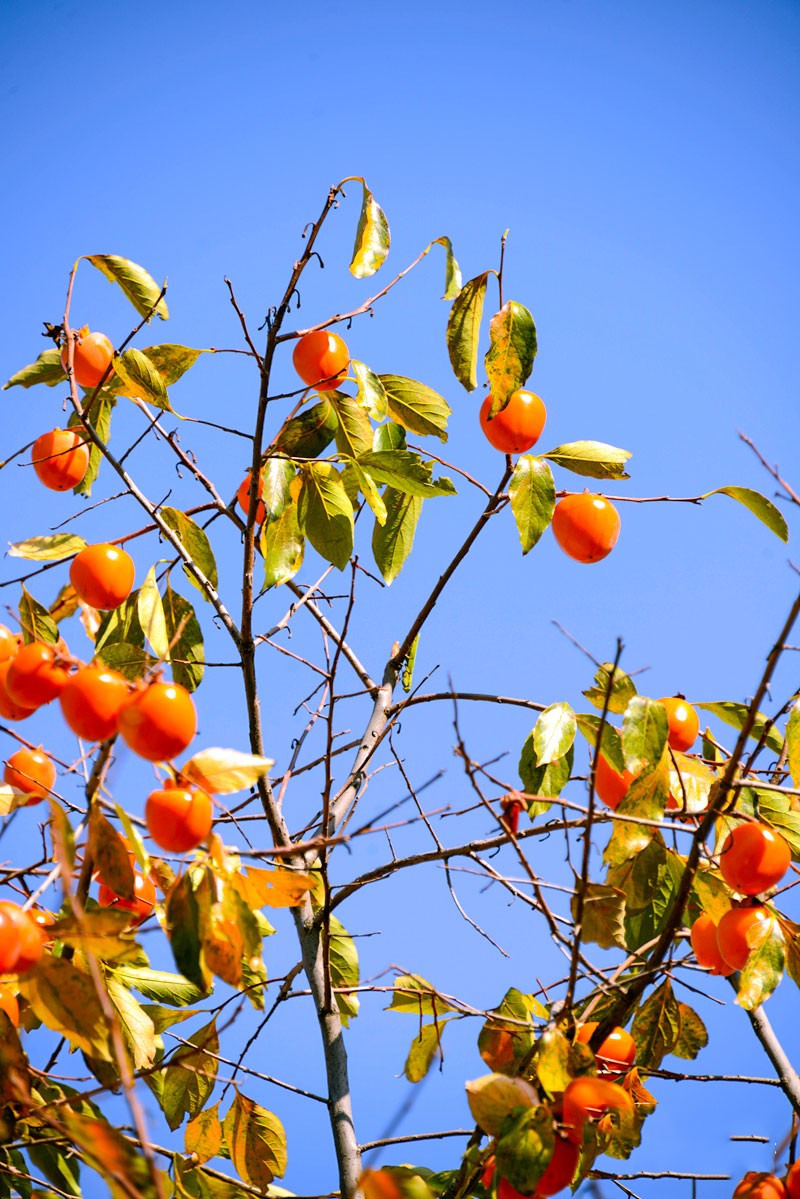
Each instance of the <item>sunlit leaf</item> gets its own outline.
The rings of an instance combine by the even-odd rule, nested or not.
[[[451,410],[445,399],[430,387],[407,377],[384,374],[379,377],[387,398],[387,405],[390,416],[407,430],[420,435],[433,435],[445,443],[447,439],[446,426]]]
[[[325,397],[297,416],[285,423],[274,440],[273,449],[293,458],[310,459],[318,457],[332,442],[338,426],[338,418],[335,410],[329,399]]]
[[[684,1060],[694,1060],[703,1048],[707,1046],[709,1038],[705,1025],[697,1012],[684,1002],[678,1004],[680,1016],[680,1032],[678,1040],[671,1052]]]
[[[584,941],[596,944],[605,949],[626,947],[625,921],[626,901],[626,893],[617,887],[606,884],[588,882],[584,892],[582,920],[582,937]],[[573,920],[577,919],[577,899],[574,895],[571,900],[571,911]]]
[[[412,1014],[418,1017],[425,1016],[436,1017],[454,1009],[436,991],[427,980],[418,975],[404,974],[395,979],[392,999],[387,1010]]]
[[[629,702],[637,693],[633,681],[624,671],[610,663],[605,663],[598,667],[594,677],[594,686],[583,691],[583,695],[597,708],[602,711],[607,703],[607,711],[618,715],[624,713]]]
[[[195,753],[181,768],[182,776],[211,793],[230,794],[254,786],[258,779],[267,774],[274,764],[272,759],[232,749],[209,747]]]
[[[86,259],[105,275],[110,282],[117,283],[140,316],[147,316],[156,305],[154,314],[163,320],[168,319],[169,314],[165,298],[158,299],[162,289],[145,269],[125,258],[115,255],[89,255]]]
[[[352,505],[345,491],[340,474],[330,463],[314,462],[304,469],[303,487],[298,504],[298,518],[301,529],[317,551],[326,560],[342,570],[348,564],[353,548],[354,515]]]
[[[161,375],[167,387],[171,386],[181,378],[194,364],[201,355],[210,352],[206,350],[196,349],[178,344],[165,343],[145,348],[142,353],[151,361]]]
[[[473,391],[477,386],[477,365],[480,329],[489,272],[488,271],[466,282],[454,300],[447,325],[447,346],[451,364],[457,379],[467,391]]]
[[[254,909],[266,906],[273,908],[297,907],[313,889],[315,884],[313,877],[308,874],[284,868],[268,869],[248,867],[242,875],[232,876],[231,883],[249,906]]]
[[[113,1061],[108,1023],[91,977],[70,961],[46,954],[34,970],[20,978],[19,987],[38,1018],[46,1027],[67,1039],[70,1045],[104,1061]]]
[[[187,1114],[193,1118],[201,1111],[214,1088],[218,1065],[216,1056],[219,1052],[219,1039],[216,1027],[216,1019],[212,1020],[188,1038],[189,1044],[180,1048],[172,1056],[165,1075],[162,1099],[162,1107],[170,1128],[174,1131],[178,1128]]]
[[[165,661],[169,659],[170,647],[163,606],[156,579],[154,565],[149,570],[137,594],[137,608],[140,624],[146,640],[160,660]]]
[[[185,1132],[185,1144],[186,1152],[194,1155],[199,1162],[203,1163],[212,1159],[218,1154],[223,1142],[223,1131],[218,1112],[219,1103],[210,1108],[201,1111],[187,1124]]]
[[[330,392],[329,397],[337,416],[337,427],[334,439],[339,453],[355,458],[371,449],[373,432],[371,421],[365,408],[353,397],[341,392]]]
[[[669,729],[666,712],[662,704],[640,696],[633,696],[627,705],[623,721],[622,732],[623,750],[626,768],[635,775],[645,768],[653,766],[661,760],[666,745]]]
[[[786,964],[786,948],[783,933],[777,920],[773,919],[756,924],[747,931],[747,940],[750,952],[740,976],[736,1002],[746,1010],[752,1011],[768,999],[780,982]]]
[[[281,585],[291,580],[301,568],[304,558],[305,540],[300,530],[298,520],[298,506],[292,502],[285,505],[277,517],[267,517],[262,525],[259,542],[264,562],[264,584],[265,588]]]
[[[637,1047],[637,1060],[639,1065],[651,1069],[659,1068],[664,1057],[674,1049],[680,1039],[681,1019],[679,1004],[674,995],[670,981],[666,980],[650,994],[635,1016],[631,1031]]]
[[[428,1073],[434,1061],[442,1058],[441,1034],[444,1027],[449,1021],[444,1020],[431,1024],[424,1024],[412,1042],[404,1067],[404,1074],[409,1082],[416,1083],[422,1080]]]
[[[201,629],[192,605],[167,583],[163,598],[163,603],[168,639],[171,647],[170,656],[173,680],[193,692],[202,680],[205,668],[204,646]]]
[[[209,539],[204,530],[185,513],[171,507],[165,506],[160,509],[160,514],[163,520],[174,533],[192,561],[199,569],[215,590],[218,584],[218,575],[216,563]],[[188,579],[200,592],[204,599],[209,599],[205,590],[185,563],[182,566]]]
[[[632,456],[630,452],[603,443],[592,441],[580,441],[561,445],[542,455],[561,467],[579,475],[602,479],[616,479],[620,480],[630,478],[624,468],[626,461]]]
[[[10,556],[31,560],[50,561],[59,561],[73,556],[85,547],[87,543],[82,537],[68,533],[61,533],[52,535],[31,538],[20,542],[11,544],[8,550]]]
[[[553,1095],[564,1091],[572,1077],[569,1067],[570,1043],[564,1034],[555,1027],[548,1027],[542,1033],[539,1039],[535,1062],[536,1074],[541,1085],[548,1094]]]
[[[369,277],[379,270],[389,252],[390,242],[390,231],[385,214],[374,198],[364,179],[360,177],[350,177],[351,181],[361,182],[363,190],[362,205],[354,245],[353,254],[349,268],[352,274],[357,278]]]
[[[372,538],[372,548],[375,561],[385,582],[389,584],[398,576],[411,551],[418,521],[421,513],[423,501],[420,497],[406,494],[388,486],[383,495],[387,514],[383,526],[376,521]]]
[[[695,701],[694,706],[709,712],[725,723],[738,730],[742,729],[749,712],[747,705],[740,704],[729,701],[711,701],[703,703]],[[778,755],[782,752],[783,744],[783,738],[779,730],[773,724],[766,735],[765,744]],[[768,720],[762,713],[758,713],[749,735],[755,740],[760,741]]]
[[[703,499],[718,494],[729,496],[746,507],[780,539],[786,543],[789,538],[788,527],[785,518],[778,508],[766,497],[753,489],[737,486],[726,486],[704,494]]]
[[[163,410],[175,412],[170,403],[163,377],[147,356],[138,349],[130,348],[114,359],[116,374],[124,385],[122,393],[129,398],[138,398]]]
[[[354,359],[350,359],[350,370],[355,377],[358,388],[357,401],[366,411],[373,420],[378,421],[384,420],[388,412],[387,399],[385,391],[379,377],[366,364]]]
[[[7,389],[13,386],[19,386],[26,388],[42,383],[51,387],[61,383],[67,379],[66,373],[61,364],[59,349],[49,349],[42,352],[33,363],[18,371],[3,385],[3,389]]]
[[[23,582],[21,596],[19,604],[19,618],[24,642],[41,641],[54,646],[59,640],[58,628],[49,613],[28,591]]]
[[[564,757],[573,744],[577,729],[575,714],[568,703],[557,703],[551,705],[540,714],[533,731],[534,747],[538,766],[552,763]]]
[[[487,1135],[495,1137],[499,1134],[505,1120],[516,1108],[524,1107],[534,1108],[538,1103],[538,1095],[530,1083],[520,1078],[511,1078],[503,1074],[494,1073],[466,1083],[467,1098],[471,1114],[476,1122]]]
[[[524,385],[531,372],[537,349],[537,338],[535,325],[530,311],[523,305],[509,299],[491,319],[489,329],[490,345],[485,357],[485,365],[491,391],[492,401],[490,412],[492,419],[502,410],[513,392]]]
[[[543,460],[529,455],[521,455],[517,460],[509,487],[510,502],[524,554],[528,553],[538,541],[551,522],[555,505],[555,486],[550,465]]]
[[[359,456],[358,465],[369,472],[370,476],[379,483],[388,485],[407,494],[419,496],[423,498],[452,495],[456,494],[456,490],[449,478],[443,476],[433,481],[431,464],[423,461],[418,454],[405,450],[366,451]]]
[[[89,816],[89,836],[88,847],[98,873],[103,882],[119,896],[129,900],[134,899],[134,873],[128,849],[119,834],[103,814],[96,802],[91,808]]]

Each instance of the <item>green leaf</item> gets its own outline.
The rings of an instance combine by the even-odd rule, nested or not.
[[[490,414],[493,419],[505,407],[512,393],[523,385],[531,373],[537,350],[536,328],[530,311],[521,304],[510,300],[491,319],[489,328],[490,346],[485,357],[485,364],[492,396]]]
[[[660,837],[656,836],[638,853],[610,869],[607,874],[607,884],[619,890],[624,896],[624,946],[632,952],[649,942],[660,933],[667,918],[684,869],[685,862],[676,854],[667,850]]]
[[[453,303],[447,325],[447,346],[452,368],[457,379],[467,391],[473,391],[477,386],[477,364],[481,318],[483,311],[487,281],[491,272],[487,271],[467,282],[456,297]]]
[[[9,545],[8,555],[30,560],[51,561],[59,561],[75,555],[88,545],[82,537],[67,533],[61,533],[53,535],[36,537]]]
[[[728,701],[715,701],[703,703],[694,703],[695,707],[709,712],[728,725],[738,730],[743,728],[749,710],[747,706]],[[771,726],[764,743],[778,755],[783,751],[783,738],[777,727]],[[761,740],[767,719],[762,713],[758,713],[749,737],[757,741]]]
[[[71,961],[45,954],[38,966],[20,979],[20,990],[31,1006],[35,1015],[47,1028],[67,1038],[71,1046],[107,1062],[113,1061],[109,1027],[92,979]]]
[[[750,952],[745,966],[740,975],[736,1002],[747,1011],[753,1011],[770,997],[782,978],[786,962],[786,948],[783,932],[775,918],[750,930],[747,937]]]
[[[423,501],[420,497],[403,493],[391,487],[387,487],[383,496],[387,514],[383,526],[376,521],[372,538],[372,548],[375,561],[385,582],[389,585],[398,576],[412,549],[417,524],[421,513]]]
[[[186,873],[179,877],[167,896],[165,910],[167,931],[176,965],[187,980],[203,991],[207,991],[209,986],[209,974],[201,957],[202,941],[202,929],[209,906],[208,886],[205,873],[198,878],[194,873]]]
[[[356,459],[362,454],[371,450],[373,433],[372,425],[365,409],[356,399],[342,392],[331,392],[329,397],[337,416],[338,425],[335,435],[335,440],[338,452]]]
[[[154,314],[163,320],[168,319],[169,314],[166,302],[163,297],[159,300],[162,289],[144,268],[123,257],[112,255],[89,255],[86,259],[106,276],[110,282],[117,283],[140,316],[147,316],[157,303]]]
[[[665,980],[647,999],[634,1018],[631,1033],[636,1044],[638,1064],[646,1069],[658,1069],[664,1057],[673,1051],[679,1041],[681,1028],[681,1015],[679,1005],[674,996],[670,980]]]
[[[378,451],[402,449],[406,449],[406,437],[405,428],[393,421],[389,421],[374,429],[373,440],[373,450]]]
[[[669,775],[666,756],[650,772],[643,772],[634,779],[616,811],[618,817],[631,816],[650,821],[656,821],[662,818],[669,792]],[[614,822],[614,830],[604,853],[604,859],[608,865],[618,865],[644,850],[654,836],[654,829],[649,824],[633,824],[619,819]]]
[[[379,483],[388,485],[396,490],[423,498],[452,495],[456,494],[456,490],[449,478],[443,476],[436,480],[432,480],[432,467],[430,463],[425,463],[418,454],[404,449],[392,450],[367,451],[361,454],[358,460],[358,465],[369,472],[370,477]]]
[[[395,979],[392,999],[387,1010],[412,1014],[418,1017],[427,1016],[436,1018],[442,1014],[454,1010],[450,1004],[438,995],[434,987],[422,976],[411,974],[403,974]]]
[[[570,1043],[562,1032],[555,1027],[548,1027],[542,1033],[538,1041],[535,1062],[536,1074],[541,1085],[548,1094],[552,1096],[565,1090],[572,1077],[569,1067]]]
[[[204,647],[201,629],[192,605],[181,595],[173,590],[168,581],[164,594],[163,603],[168,638],[171,648],[170,656],[173,680],[191,692],[197,688],[202,680],[205,668]]]
[[[99,626],[95,638],[95,653],[98,654],[107,646],[121,643],[125,643],[139,647],[144,647],[144,636],[139,619],[138,610],[138,592],[134,591],[118,608],[101,614]]]
[[[380,375],[379,378],[386,394],[388,411],[392,419],[411,432],[421,435],[433,435],[443,442],[447,441],[446,425],[451,409],[443,397],[426,385],[407,377],[392,375]]]
[[[766,497],[753,489],[737,486],[725,486],[704,494],[703,499],[718,494],[729,496],[745,506],[781,540],[787,542],[789,538],[788,526],[780,510]]]
[[[404,1067],[404,1074],[409,1082],[416,1083],[422,1080],[428,1073],[435,1059],[444,1057],[441,1046],[441,1033],[448,1021],[444,1020],[436,1023],[422,1025],[419,1032],[412,1042]]]
[[[564,757],[573,744],[577,729],[575,715],[569,704],[563,702],[550,705],[538,718],[533,731],[533,741],[537,767],[550,764]]]
[[[19,617],[24,643],[27,644],[33,641],[41,641],[54,646],[58,641],[59,637],[57,624],[52,619],[49,613],[28,591],[23,582],[22,587],[22,593],[19,605]]]
[[[682,1002],[678,1004],[680,1016],[680,1032],[678,1040],[672,1050],[673,1054],[685,1060],[694,1060],[702,1049],[706,1047],[709,1039],[706,1028],[700,1016],[688,1004]]]
[[[602,729],[601,746],[602,754],[617,773],[623,773],[625,766],[620,730],[605,722]],[[601,718],[592,714],[582,714],[576,713],[576,721],[578,728],[584,736],[592,749],[595,747],[601,722]]]
[[[261,498],[268,518],[275,518],[280,516],[286,505],[291,502],[290,484],[296,476],[296,469],[293,463],[285,457],[276,455],[267,458],[262,465],[260,473],[261,487]]]
[[[199,357],[209,351],[187,347],[179,344],[166,343],[148,347],[142,352],[150,360],[163,379],[166,386],[171,386],[181,378],[195,363]]]
[[[712,787],[716,781],[716,775],[705,763],[676,751],[670,755],[669,772],[669,780],[670,794],[676,802],[679,810],[691,813],[699,813],[705,811],[710,800]]]
[[[120,393],[130,398],[138,398],[163,410],[175,412],[170,403],[163,377],[147,356],[136,348],[130,348],[114,359],[115,370],[125,387]]]
[[[124,1041],[135,1070],[148,1069],[154,1064],[156,1057],[156,1040],[154,1022],[130,992],[120,981],[112,976],[105,980],[108,994],[117,1012]]]
[[[385,391],[379,377],[365,364],[357,360],[350,359],[350,369],[355,378],[358,387],[357,402],[369,415],[375,422],[384,420],[388,412],[388,403]]]
[[[234,1166],[242,1181],[249,1186],[266,1190],[275,1176],[283,1177],[287,1166],[287,1153],[285,1132],[279,1118],[238,1091],[223,1123],[225,1139]]]
[[[414,667],[419,641],[420,634],[418,632],[412,642],[404,661],[401,676],[401,684],[404,691],[407,695],[411,692],[413,685],[413,677]]]
[[[607,711],[617,715],[624,713],[629,701],[637,694],[635,685],[630,677],[617,666],[607,662],[599,666],[594,678],[594,685],[581,693],[601,712],[607,703]],[[613,683],[611,681],[613,670]]]
[[[182,1007],[200,1002],[209,992],[194,985],[182,975],[125,963],[114,967],[113,973],[124,985],[138,991],[152,1002]]]
[[[268,588],[286,583],[296,575],[303,563],[305,543],[298,524],[298,511],[296,503],[288,503],[277,517],[266,519],[262,526],[260,536],[260,546],[263,557],[265,574],[264,586]]]
[[[561,445],[543,455],[547,459],[576,474],[594,478],[623,480],[631,477],[625,472],[624,464],[632,456],[630,452],[603,443],[592,441],[579,441]]]
[[[585,890],[582,923],[582,940],[596,944],[604,949],[617,948],[626,948],[626,940],[624,919],[626,908],[626,895],[624,891],[612,885],[588,882]],[[577,896],[571,898],[571,909],[573,921],[577,919]]]
[[[551,522],[555,505],[555,487],[551,469],[542,459],[523,454],[517,459],[509,488],[510,503],[520,538],[523,554],[527,554],[538,541]]]
[[[103,443],[107,444],[110,438],[111,416],[117,401],[115,397],[104,388],[94,398],[88,414],[89,423]],[[102,459],[102,453],[97,445],[89,443],[89,465],[83,479],[74,490],[76,494],[90,496],[93,484],[97,479]],[[81,420],[74,411],[68,420],[68,427],[81,427]]]
[[[533,1190],[550,1162],[555,1144],[552,1113],[544,1106],[510,1115],[504,1124],[497,1142],[495,1158],[498,1173],[517,1189],[529,1193]]]
[[[660,702],[634,695],[628,703],[623,721],[622,732],[623,750],[626,768],[636,775],[646,767],[651,767],[660,761],[665,749],[669,730],[666,711]]]
[[[793,786],[796,790],[800,785],[800,700],[793,705],[790,713],[786,729],[787,763]]]
[[[218,585],[218,575],[216,563],[210,542],[204,530],[184,512],[165,506],[160,509],[160,514],[167,525],[173,531],[193,562],[205,576],[215,591]],[[187,566],[183,564],[184,571],[188,579],[207,601],[209,598]]]
[[[3,390],[15,386],[26,388],[42,383],[50,387],[56,386],[66,380],[66,373],[61,364],[59,349],[49,349],[42,352],[33,363],[16,372],[3,386]]]
[[[303,472],[303,485],[298,504],[298,521],[301,530],[322,557],[340,569],[344,569],[348,563],[353,549],[354,521],[353,509],[342,482],[341,474],[331,464],[323,462],[312,462]]]
[[[462,285],[462,279],[461,270],[453,252],[451,240],[448,236],[442,236],[433,240],[427,248],[426,253],[435,245],[440,245],[445,249],[446,259],[445,290],[441,298],[445,300],[454,300],[460,292]]]
[[[26,1150],[35,1166],[59,1191],[80,1199],[83,1194],[80,1182],[80,1158],[68,1147],[61,1148],[47,1141],[30,1140],[26,1145]]]
[[[150,645],[158,659],[165,661],[169,659],[170,647],[163,606],[155,575],[154,565],[149,571],[137,594],[137,610],[140,624],[146,640]]]
[[[375,200],[364,179],[360,177],[350,177],[342,182],[352,181],[361,182],[363,190],[362,205],[355,240],[352,259],[349,268],[352,274],[359,279],[371,276],[379,270],[389,252],[390,242],[390,231],[385,214]]]
[[[73,1109],[69,1104],[57,1108],[59,1124],[63,1126],[69,1140],[75,1143],[87,1165],[97,1172],[107,1187],[107,1193],[111,1199],[130,1199],[131,1195],[136,1195],[138,1199],[157,1199],[158,1194],[146,1158],[119,1131],[99,1115],[86,1115]],[[162,1194],[164,1175],[158,1174],[162,1181]]]
[[[338,419],[335,409],[328,398],[324,398],[298,416],[286,422],[282,427],[274,440],[273,449],[293,458],[312,459],[317,458],[332,442],[338,426]]]
[[[534,747],[534,736],[533,731],[524,743],[518,768],[525,792],[530,795],[542,797],[528,802],[528,814],[531,819],[548,811],[552,805],[548,801],[556,798],[560,795],[570,778],[574,761],[574,746],[571,747],[565,756],[551,763],[541,766],[536,765],[537,756]]]
[[[201,1111],[214,1088],[218,1067],[217,1057],[213,1056],[219,1053],[219,1041],[215,1018],[188,1038],[189,1045],[181,1047],[171,1058],[165,1073],[162,1097],[162,1107],[171,1131],[178,1129],[186,1114],[193,1118]]]
[[[90,810],[88,825],[89,829],[88,845],[91,856],[99,875],[105,884],[118,895],[128,900],[133,899],[135,878],[128,851],[120,835],[104,815],[97,804],[93,804]]]
[[[348,493],[353,501],[360,490],[377,521],[381,525],[385,524],[387,517],[386,505],[376,483],[371,474],[367,471],[356,460],[350,460],[345,467],[343,475],[343,480]]]
[[[358,956],[355,944],[351,936],[337,918],[331,915],[329,919],[330,949],[330,965],[331,983],[334,988],[357,987],[360,979]],[[347,1027],[351,1018],[358,1014],[359,1002],[357,995],[346,990],[336,991],[335,998],[343,1025]]]

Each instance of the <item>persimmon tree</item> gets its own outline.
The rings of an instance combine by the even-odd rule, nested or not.
[[[436,648],[417,661],[429,618],[456,571],[470,571],[473,546],[510,520],[527,555],[552,525],[564,550],[588,565],[612,552],[621,521],[613,504],[572,479],[626,481],[629,450],[585,439],[535,453],[546,405],[527,390],[538,346],[530,309],[503,296],[503,260],[464,283],[448,237],[438,237],[383,287],[313,326],[292,328],[299,285],[350,182],[364,193],[350,270],[360,280],[377,274],[389,251],[389,224],[360,178],[332,187],[259,337],[228,282],[255,398],[249,428],[226,411],[209,461],[184,448],[171,390],[205,362],[205,350],[152,340],[155,323],[169,318],[165,292],[144,268],[119,255],[87,254],[72,267],[62,322],[47,327],[54,344],[4,386],[38,391],[50,408],[38,440],[5,458],[34,463],[26,485],[101,497],[129,520],[109,543],[89,533],[96,508],[63,532],[64,498],[52,495],[54,532],[24,528],[25,506],[12,515],[12,559],[33,565],[6,583],[8,626],[0,629],[0,712],[7,749],[2,803],[6,822],[34,803],[42,814],[42,845],[20,844],[0,875],[0,1196],[95,1194],[99,1176],[113,1197],[218,1199],[290,1192],[293,1158],[270,1077],[257,1068],[274,1013],[297,999],[318,1031],[302,1035],[304,1055],[322,1055],[326,1093],[278,1084],[327,1107],[329,1193],[378,1199],[553,1194],[588,1177],[616,1178],[615,1162],[634,1157],[657,1101],[665,1057],[695,1060],[708,1042],[702,972],[727,976],[786,1096],[787,1126],[800,1114],[800,1082],[762,1007],[786,973],[800,986],[800,935],[785,882],[800,853],[800,706],[794,693],[764,701],[800,608],[799,596],[772,644],[750,705],[644,696],[616,653],[594,664],[580,704],[552,693],[511,697],[427,686]],[[347,904],[368,893],[379,923],[382,879],[403,879],[434,862],[450,871],[459,860],[520,903],[565,964],[532,993],[527,972],[486,1011],[405,966],[363,982]],[[362,1003],[386,1003],[408,1021],[407,1081],[418,1085],[442,1058],[451,1021],[473,1021],[482,1073],[457,1060],[473,1121],[444,1171],[417,1165],[365,1167],[348,1065],[349,1028]],[[488,485],[439,455],[452,409],[440,393],[402,374],[379,374],[352,354],[346,335],[431,252],[444,254],[448,353],[458,385],[476,391],[485,299],[500,292],[483,361],[490,391],[471,420],[498,450],[498,480]],[[412,782],[413,740],[396,748],[398,726],[442,705],[451,713],[465,802],[492,831],[445,836]],[[384,592],[406,565],[425,501],[458,505],[464,533],[448,546],[381,661],[367,661],[351,634],[363,609],[379,626]],[[532,713],[517,772],[475,761],[459,715],[465,704],[512,705]],[[73,323],[74,297],[90,267],[121,289],[137,314],[120,345]],[[234,664],[248,719],[239,741],[221,746],[213,732],[215,671]],[[292,745],[275,745],[261,717],[280,660],[301,694]],[[291,911],[296,965],[270,978],[263,949],[279,907]],[[787,522],[769,498],[732,485],[689,498],[697,505],[717,494],[736,500],[785,541]],[[556,832],[564,838],[570,885],[551,888],[535,851]],[[215,467],[244,432],[249,448],[235,496],[221,494]],[[131,751],[154,771],[144,812],[125,796]],[[394,821],[381,789],[400,776],[416,815]],[[292,352],[299,379],[289,393],[274,390],[272,368]],[[167,505],[157,474],[179,471],[183,506]],[[126,445],[112,438],[127,403],[140,423]],[[205,661],[208,635],[228,641],[228,663]],[[365,839],[382,847],[368,869],[349,851]],[[195,733],[194,693],[212,695],[200,735]],[[142,483],[131,452],[145,448],[152,486]],[[47,388],[67,403],[67,429],[47,431],[60,420]],[[221,545],[234,546],[239,568],[218,571]],[[388,833],[401,824],[412,848],[396,854]],[[277,637],[304,624],[297,653]],[[423,1129],[399,1156],[425,1151]],[[108,1115],[111,1095],[130,1117]],[[464,911],[477,936],[490,936]]]

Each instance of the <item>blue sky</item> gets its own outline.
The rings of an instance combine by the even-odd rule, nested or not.
[[[168,280],[172,320],[142,337],[204,347],[239,347],[240,332],[222,278],[228,275],[253,328],[282,291],[305,223],[318,213],[328,187],[350,174],[365,176],[393,227],[392,253],[377,281],[355,282],[345,270],[358,212],[358,187],[352,184],[320,247],[326,270],[308,272],[292,322],[301,327],[359,303],[435,237],[449,234],[466,279],[497,264],[501,234],[509,228],[504,292],[532,309],[540,350],[531,383],[549,408],[542,449],[586,436],[631,449],[630,482],[609,485],[609,495],[693,496],[730,483],[774,493],[775,485],[737,435],[743,431],[793,481],[800,420],[796,396],[800,250],[796,213],[800,165],[800,5],[787,2],[515,0],[505,6],[308,4],[45,3],[33,6],[0,0],[5,223],[2,372],[5,379],[41,351],[41,321],[60,321],[70,264],[83,252],[123,253]],[[553,625],[555,619],[601,660],[622,636],[628,670],[649,669],[640,686],[655,697],[681,690],[691,699],[747,699],[795,592],[794,555],[739,505],[719,496],[702,505],[622,504],[623,534],[609,560],[589,569],[566,559],[549,535],[523,560],[508,512],[501,517],[454,580],[425,631],[417,667],[464,689],[579,703],[590,665]],[[559,969],[541,927],[468,876],[458,885],[513,956],[509,964],[456,917],[438,871],[412,885],[385,884],[379,918],[368,898],[354,902],[345,922],[368,938],[359,942],[366,976],[398,963],[481,1006],[492,1006],[511,982],[526,989]],[[424,380],[447,397],[454,411],[444,457],[494,486],[503,464],[477,430],[480,391],[468,396],[451,375],[444,343],[443,264],[437,251],[347,336],[353,354],[375,368]],[[754,1132],[779,1140],[789,1124],[788,1106],[768,1090],[660,1082],[660,1107],[630,1168],[731,1172],[768,1168],[769,1147],[729,1142],[730,1134]],[[387,592],[371,592],[353,637],[374,672],[479,510],[469,492],[428,504],[409,568]],[[401,1016],[383,1016],[381,997],[367,1000],[352,1030],[356,1114],[363,1113],[362,1140],[380,1136],[408,1093],[398,1075],[413,1032]],[[241,359],[207,356],[173,391],[179,412],[245,427],[256,400],[253,379]],[[402,1131],[467,1125],[462,1081],[481,1072],[473,1025],[455,1027],[443,1074],[427,1080]],[[444,767],[445,777],[427,792],[431,806],[466,806],[466,792],[453,751],[452,712],[406,722],[402,746],[416,785]],[[763,1074],[770,1069],[723,985],[713,979],[712,1044],[698,1064],[703,1070]],[[258,1096],[286,1119],[291,1159],[286,1185],[301,1195],[328,1184],[321,1129],[279,1092]],[[0,473],[7,541],[42,533],[81,506],[38,493],[12,466]],[[522,712],[461,711],[462,729],[476,760],[501,755],[509,780],[531,720]],[[313,1023],[291,1014],[262,1052],[273,1073],[302,1082],[317,1073]],[[285,763],[305,683],[273,663],[263,702],[279,765]],[[83,266],[72,312],[120,342],[132,324],[119,294]],[[237,744],[244,735],[241,706],[227,672],[197,696],[205,743]],[[5,447],[10,452],[60,420],[55,392],[6,392]],[[179,433],[232,496],[248,460],[247,445],[186,425]],[[129,500],[84,515],[77,526],[99,539],[142,524]],[[173,503],[198,501],[160,458],[133,458],[154,499],[174,486]],[[150,774],[122,757],[114,780],[121,800],[140,812]],[[791,1050],[798,1051],[793,984],[785,980],[768,1009]],[[444,1166],[456,1156],[451,1144],[421,1148],[411,1161]],[[380,784],[379,810],[403,794],[397,775]],[[788,660],[774,689],[780,702],[797,686]],[[134,414],[119,418],[119,445],[140,431]],[[561,873],[561,847],[541,845],[547,869]],[[657,1182],[646,1194],[685,1194],[686,1183]],[[385,857],[386,845],[359,849],[359,866]],[[293,384],[288,350],[276,366],[278,384]],[[160,550],[139,543],[136,564],[146,570]],[[233,564],[235,537],[223,534],[219,562]],[[264,599],[265,622],[284,609],[283,596]],[[288,925],[275,957],[291,966]],[[16,826],[35,838],[36,815],[27,811]],[[556,486],[580,487],[562,471]]]

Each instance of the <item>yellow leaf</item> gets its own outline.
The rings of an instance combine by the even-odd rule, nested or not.
[[[194,784],[212,793],[229,794],[251,787],[273,767],[274,760],[230,749],[212,747],[196,753],[181,769],[181,774]]]
[[[268,870],[257,868],[247,868],[244,875],[233,876],[231,883],[250,908],[257,909],[266,906],[275,908],[299,906],[306,894],[313,889],[315,882],[311,875],[285,869]]]

